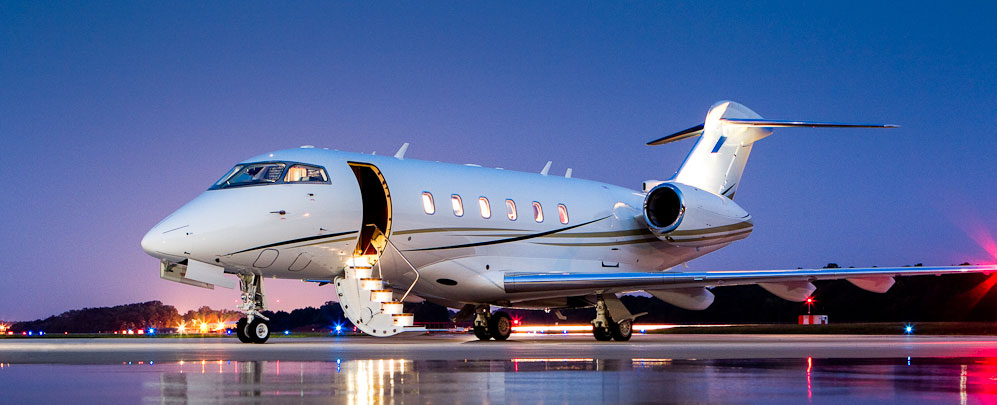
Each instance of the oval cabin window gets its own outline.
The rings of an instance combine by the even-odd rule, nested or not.
[[[568,218],[568,214],[566,206],[563,204],[558,204],[558,209],[559,219],[562,224],[567,224],[569,220]]]
[[[461,217],[464,213],[463,208],[461,197],[456,194],[451,195],[452,208],[455,216]]]
[[[538,202],[534,201],[532,204],[535,221],[539,223],[544,221],[542,220],[544,220],[542,208],[541,204]]]
[[[425,213],[431,215],[435,213],[435,206],[432,194],[428,192],[422,192],[422,201]]]
[[[509,199],[508,199],[506,200],[505,200],[507,211],[507,216],[509,220],[515,221],[517,218],[517,211],[516,206],[513,200]]]
[[[485,197],[479,197],[479,205],[480,211],[482,218],[487,219],[491,217],[490,205],[488,199]]]

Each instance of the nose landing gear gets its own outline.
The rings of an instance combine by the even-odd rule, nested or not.
[[[262,285],[262,277],[255,275],[239,275],[242,304],[237,307],[246,313],[247,317],[242,318],[237,322],[236,329],[236,333],[240,341],[244,343],[256,343],[261,344],[266,342],[270,336],[270,330],[269,319],[260,313],[265,309],[264,304],[264,295]]]

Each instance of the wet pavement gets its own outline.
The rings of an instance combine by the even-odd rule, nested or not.
[[[997,337],[979,337],[686,335],[640,335],[628,343],[598,343],[585,336],[516,336],[510,342],[477,342],[466,335],[377,339],[368,337],[276,339],[265,345],[242,345],[230,339],[70,339],[0,340],[0,402],[15,403],[67,401],[89,403],[127,402],[374,403],[633,403],[744,402],[761,403],[887,403],[900,402],[977,403],[997,402]]]

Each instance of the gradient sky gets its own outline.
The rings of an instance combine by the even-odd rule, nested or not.
[[[992,2],[975,5],[844,2],[720,3],[489,2],[482,5],[463,2],[318,3],[214,2],[187,6],[149,2],[32,2],[0,1],[0,146],[3,152],[0,247],[0,319],[23,320],[87,306],[104,306],[158,299],[184,310],[202,305],[224,308],[236,304],[238,291],[200,289],[159,280],[157,260],[142,253],[139,240],[152,225],[201,192],[239,160],[268,151],[307,144],[357,152],[393,153],[404,141],[412,144],[406,157],[534,171],[553,159],[553,174],[572,166],[575,176],[639,189],[641,180],[669,178],[694,142],[647,148],[644,142],[701,122],[711,104],[724,98],[741,102],[767,118],[896,123],[897,130],[778,130],[755,147],[736,200],[756,218],[752,237],[689,264],[694,269],[759,269],[821,266],[829,262],[855,266],[994,262],[997,188],[993,166],[997,140],[997,10]],[[318,305],[333,297],[335,289],[293,281],[267,282],[273,309]]]

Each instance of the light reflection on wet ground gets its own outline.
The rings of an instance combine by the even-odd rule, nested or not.
[[[436,360],[372,359],[313,362],[285,361],[230,361],[130,362],[104,365],[4,364],[0,369],[0,390],[4,403],[72,401],[95,402],[199,402],[204,401],[269,402],[312,402],[324,400],[353,403],[536,403],[623,402],[783,402],[787,403],[898,402],[982,403],[997,400],[997,360],[982,358],[844,359],[779,359],[679,360],[657,358],[611,359],[563,358],[520,358],[508,360]]]
[[[254,403],[316,402],[397,404],[408,403],[628,403],[746,402],[757,403],[884,403],[903,402],[980,403],[997,402],[997,339],[948,337],[897,338],[891,337],[714,336],[643,336],[628,344],[603,344],[580,338],[556,338],[503,342],[477,342],[465,336],[428,336],[406,340],[346,339],[282,339],[266,345],[244,345],[219,339],[88,340],[0,341],[0,403],[56,402],[113,403],[245,402]],[[799,351],[814,352],[800,358]]]

